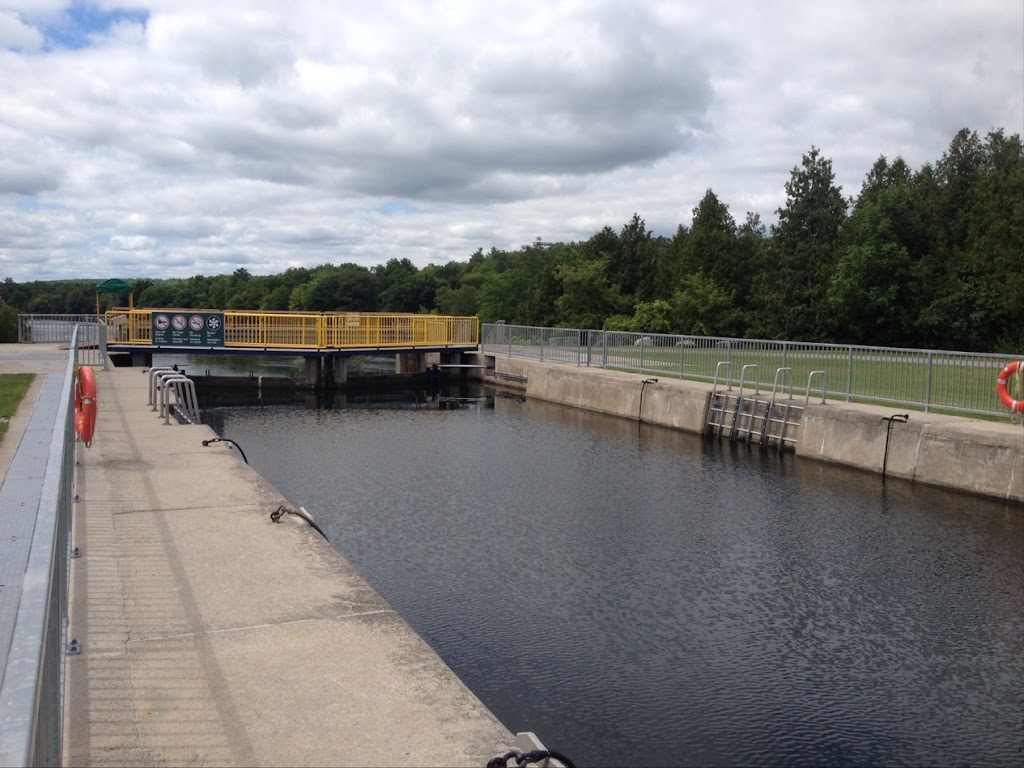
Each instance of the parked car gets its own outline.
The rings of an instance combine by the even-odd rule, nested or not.
[[[653,344],[653,339],[648,336],[643,336],[639,338],[634,342],[634,346],[647,346]]]

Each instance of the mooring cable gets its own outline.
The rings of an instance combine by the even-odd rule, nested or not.
[[[329,544],[329,539],[326,534],[314,520],[312,516],[302,507],[296,509],[287,505],[280,505],[278,509],[270,514],[271,520],[275,523],[279,523],[284,514],[291,514],[299,517],[304,520],[320,534]]]
[[[249,463],[243,449],[234,440],[227,438],[219,438],[208,439],[204,439],[201,444],[205,447],[208,446],[212,443],[221,442],[226,442],[237,448],[246,464]]]
[[[506,768],[510,759],[515,759],[517,768],[523,768],[530,763],[539,763],[549,758],[559,761],[567,768],[575,768],[574,763],[565,755],[554,750],[543,749],[525,752],[517,750],[511,751],[502,756],[493,758],[486,764],[488,768]]]

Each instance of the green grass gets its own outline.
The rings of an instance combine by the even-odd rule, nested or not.
[[[702,381],[713,380],[718,362],[731,361],[733,385],[737,387],[745,365],[757,365],[747,371],[744,389],[751,392],[756,377],[761,392],[771,392],[777,368],[792,368],[792,388],[795,393],[805,394],[810,371],[826,371],[828,398],[845,400],[849,391],[851,402],[872,403],[919,409],[927,402],[931,412],[986,418],[1006,419],[1010,415],[996,396],[996,378],[1010,356],[1003,361],[935,353],[929,358],[928,354],[914,351],[855,349],[851,355],[847,350],[830,351],[811,349],[786,350],[749,350],[741,348],[671,348],[650,346],[609,348],[608,367],[623,370],[635,370],[628,367],[642,365],[643,371]],[[812,385],[812,398],[820,395],[821,379],[819,375]],[[1015,376],[1010,383],[1011,394],[1021,385]]]
[[[0,441],[6,433],[10,420],[13,416],[35,377],[35,374],[0,374]]]

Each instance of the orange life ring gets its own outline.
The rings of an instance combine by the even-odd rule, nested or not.
[[[1006,365],[998,376],[996,389],[998,397],[1003,404],[1012,411],[1019,412],[1024,412],[1024,400],[1014,400],[1010,394],[1007,386],[1010,376],[1020,368],[1024,368],[1024,361],[1014,361]]]
[[[81,366],[78,370],[76,386],[75,409],[76,407],[75,422],[76,432],[86,447],[90,447],[94,437],[97,410],[95,378],[92,369],[87,366]]]

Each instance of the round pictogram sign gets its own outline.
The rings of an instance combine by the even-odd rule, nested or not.
[[[212,331],[216,331],[220,328],[221,324],[221,318],[215,315],[211,316],[207,319],[207,324],[208,328]]]
[[[184,329],[187,323],[186,318],[182,315],[175,315],[172,319],[172,324],[175,329],[180,331]]]
[[[157,314],[154,320],[155,327],[159,330],[167,330],[169,323],[169,319],[167,315],[161,314]]]
[[[197,332],[202,330],[204,326],[204,320],[202,316],[198,315],[194,315],[190,317],[189,322],[190,327],[192,330]]]

